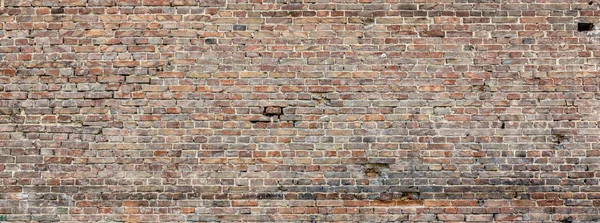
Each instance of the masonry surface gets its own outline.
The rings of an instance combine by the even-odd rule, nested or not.
[[[0,220],[15,222],[371,222],[465,221],[594,222],[600,219],[600,159],[599,98],[600,10],[598,2],[585,0],[335,0],[5,0],[0,15]]]

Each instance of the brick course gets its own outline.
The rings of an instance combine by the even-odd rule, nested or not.
[[[472,222],[511,221],[551,222],[600,221],[600,121],[599,108],[600,3],[593,0],[347,0],[343,1],[303,0],[6,0],[0,14],[0,220],[23,222],[186,222],[377,222],[424,221]]]

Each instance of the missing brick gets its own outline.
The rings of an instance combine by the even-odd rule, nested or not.
[[[594,26],[594,24],[592,23],[578,23],[577,26],[577,31],[582,32],[590,31],[593,30]]]
[[[257,120],[250,120],[250,123],[263,125],[267,125],[274,122],[279,122],[281,119],[281,115],[283,115],[283,107],[273,106],[269,106],[267,107],[263,107],[262,110],[262,114],[264,117],[256,119]],[[269,117],[268,118],[268,119],[265,118]]]

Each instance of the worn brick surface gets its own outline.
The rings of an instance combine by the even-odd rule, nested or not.
[[[600,220],[600,103],[599,99],[600,5],[594,0],[123,0],[5,0],[0,15],[0,220],[23,222],[251,222],[383,222],[418,221],[489,222],[493,221],[566,222],[592,222]]]

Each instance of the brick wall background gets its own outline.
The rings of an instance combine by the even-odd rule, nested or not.
[[[198,0],[6,0],[0,14],[0,217],[9,221],[90,221],[105,222],[262,221],[291,222],[358,221],[362,222],[401,221],[597,221],[600,217],[599,79],[600,32],[592,25],[600,23],[599,3],[585,0]]]

